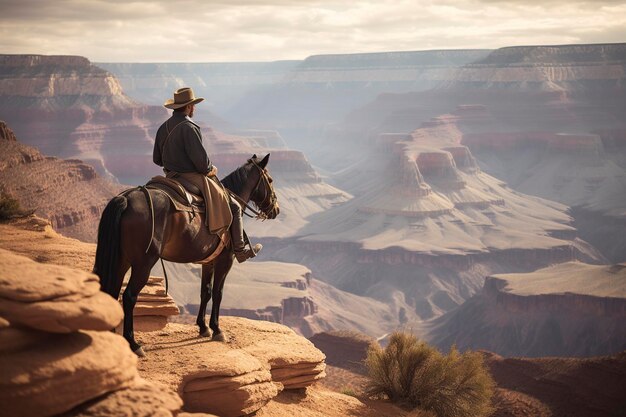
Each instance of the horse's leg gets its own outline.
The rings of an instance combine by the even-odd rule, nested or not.
[[[210,337],[211,334],[206,324],[205,318],[207,305],[211,298],[212,286],[211,287],[214,271],[214,263],[202,265],[201,294],[201,300],[197,320],[196,322],[199,327],[199,332],[201,337]]]
[[[123,333],[124,337],[128,342],[132,351],[140,357],[146,356],[142,348],[134,339],[133,316],[133,312],[139,293],[147,283],[152,266],[156,263],[156,259],[148,258],[148,262],[143,262],[139,264],[132,265],[132,270],[130,279],[122,298],[123,302],[124,318],[124,329]]]
[[[119,263],[117,274],[117,279],[115,285],[116,285],[114,289],[113,288],[114,293],[119,298],[120,291],[123,284],[124,278],[126,274],[130,268],[130,264],[127,261],[123,260]],[[115,332],[117,328],[111,330]]]
[[[226,341],[226,338],[219,327],[219,312],[223,294],[223,289],[226,277],[232,267],[234,258],[231,250],[226,249],[215,259],[215,266],[213,288],[213,300],[212,309],[209,326],[213,331],[213,336],[212,340],[221,341]]]

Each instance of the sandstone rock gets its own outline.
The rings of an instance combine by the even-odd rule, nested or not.
[[[0,402],[3,406],[3,414],[14,416],[49,416],[67,411],[84,402],[129,385],[137,378],[137,358],[128,348],[126,341],[119,336],[109,332],[89,332],[72,333],[67,335],[53,335],[44,343],[40,343],[25,350],[16,351],[9,354],[3,353],[0,357],[0,367],[2,371],[0,379]]]
[[[252,413],[260,408],[277,395],[280,387],[273,383],[268,368],[263,362],[246,352],[223,343],[212,342],[207,338],[198,338],[197,327],[170,323],[162,332],[143,333],[139,337],[144,344],[147,356],[139,365],[141,375],[147,378],[165,383],[171,388],[177,391],[184,401],[186,411],[215,413],[220,416],[237,416]]]
[[[223,416],[238,416],[248,414],[256,411],[277,395],[279,391],[277,386],[271,382],[272,376],[257,359],[240,350],[232,350],[223,355],[219,355],[213,358],[217,365],[213,368],[187,375],[183,380],[180,389],[185,405],[185,409],[191,411],[208,411]],[[225,368],[223,364],[228,364]]]
[[[60,417],[116,417],[120,415],[138,417],[170,417],[175,415],[182,416],[176,413],[182,407],[182,401],[178,395],[162,384],[139,379],[136,383],[130,387],[112,392],[102,397],[81,405]]]
[[[216,343],[197,336],[197,327],[170,322],[162,332],[143,333],[139,335],[147,354],[147,359],[140,362],[140,372],[143,377],[158,380],[177,390],[183,399],[186,411],[214,413],[221,416],[235,416],[251,413],[258,410],[279,393],[284,388],[291,389],[308,387],[325,375],[324,354],[315,348],[313,344],[284,325],[235,317],[222,317],[221,326],[230,341],[226,343]]]
[[[88,330],[110,330],[120,322],[123,316],[121,308],[107,295],[99,291],[99,283],[96,275],[57,265],[43,265],[24,257],[0,250],[0,314],[14,324],[21,324],[37,329],[58,333],[67,333],[81,329]]]
[[[0,139],[2,139],[7,141],[11,141],[15,142],[17,140],[14,134],[14,133],[7,125],[4,121],[0,121]]]
[[[163,277],[158,277],[150,276],[146,285],[139,294],[138,299],[133,312],[135,330],[142,331],[155,331],[163,329],[167,323],[168,317],[179,315],[180,311],[173,298],[168,294],[166,294]],[[120,293],[120,300],[125,289],[124,285]]]
[[[507,356],[584,356],[612,354],[626,349],[626,269],[621,265],[591,265],[580,262],[567,262],[525,273],[496,274],[486,278],[481,293],[473,297],[456,310],[432,322],[424,338],[444,350],[454,343],[459,349],[486,349]]]
[[[201,413],[192,413],[185,412],[177,414],[177,417],[218,417],[213,414]]]
[[[27,349],[38,344],[46,343],[50,339],[54,337],[49,333],[27,328],[18,328],[10,326],[0,327],[0,353],[5,354]]]
[[[256,321],[240,318],[228,318],[227,331],[245,336],[237,338],[237,343],[245,351],[264,362],[270,367],[273,381],[283,384],[285,389],[297,389],[309,386],[325,376],[325,355],[308,340],[298,335],[294,331],[283,325],[268,322]],[[252,337],[245,337],[252,334]]]
[[[125,95],[115,77],[81,57],[3,55],[0,59],[0,119],[10,120],[21,141],[38,148],[44,153],[64,157],[78,158],[95,167],[102,176],[115,176],[124,184],[135,183],[149,177],[158,170],[146,152],[151,146],[151,133],[167,118],[167,111],[159,106],[145,106]]]
[[[3,185],[4,191],[19,201],[21,207],[26,210],[32,210],[38,215],[50,220],[54,228],[61,231],[64,235],[79,238],[85,241],[95,241],[99,217],[108,200],[122,190],[122,186],[97,175],[93,167],[78,160],[64,160],[44,155],[37,149],[17,141],[8,127],[0,122],[0,138],[4,135],[9,135],[0,149],[0,181]],[[49,131],[42,134],[47,137]]]

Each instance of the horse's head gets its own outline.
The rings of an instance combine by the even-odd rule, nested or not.
[[[250,166],[249,171],[249,184],[255,184],[250,193],[250,200],[256,205],[259,210],[266,218],[271,219],[276,218],[280,211],[273,185],[273,180],[266,167],[268,163],[270,154],[268,153],[264,158],[259,160],[255,154],[248,160],[246,165]]]

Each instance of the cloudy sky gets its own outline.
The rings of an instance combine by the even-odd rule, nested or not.
[[[352,0],[245,0],[241,1],[159,0],[154,1],[110,0],[0,0],[0,53],[66,54],[81,55],[98,62],[179,62],[266,61],[286,59],[300,59],[316,54],[464,48],[493,48],[516,45],[626,42],[626,1],[596,0],[394,0]]]

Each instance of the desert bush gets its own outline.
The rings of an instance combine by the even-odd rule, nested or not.
[[[409,333],[396,332],[391,335],[387,348],[382,348],[377,344],[372,344],[369,349],[366,364],[370,379],[366,393],[372,396],[387,396],[390,400],[431,412],[440,417],[485,416],[492,412],[491,402],[494,386],[494,382],[485,366],[481,355],[476,352],[459,353],[454,346],[446,356]]]
[[[345,395],[351,396],[354,397],[358,397],[357,393],[352,388],[348,387],[344,387],[340,392]]]
[[[19,202],[5,193],[0,193],[0,221],[2,221],[17,217],[24,215],[24,212],[20,206]]]

